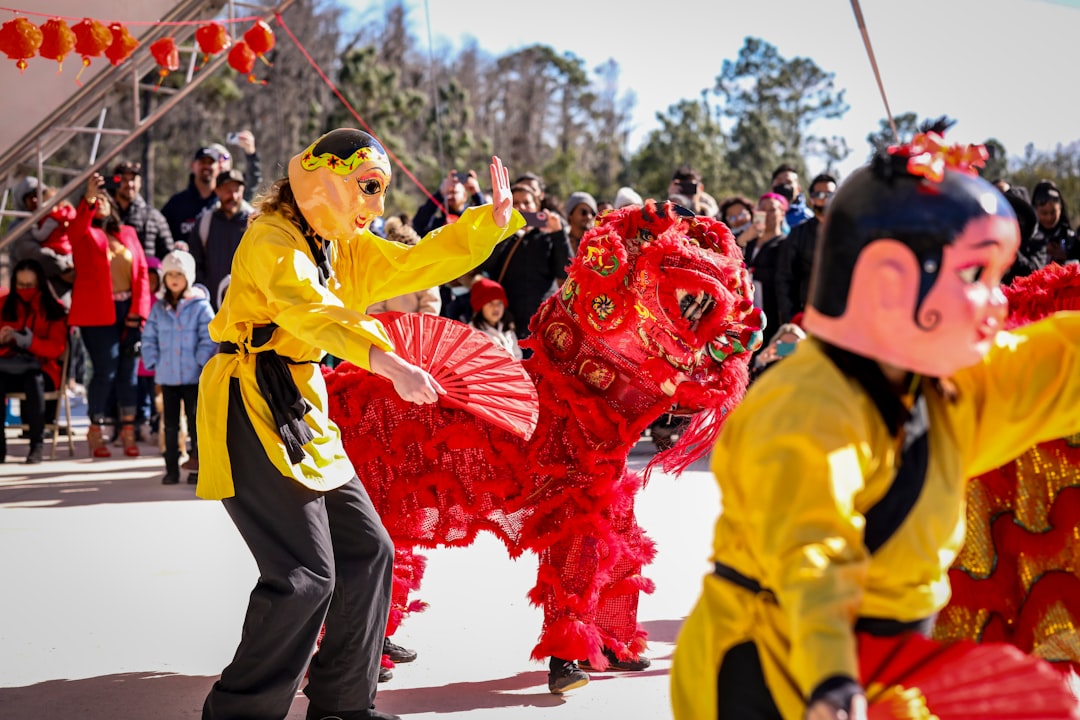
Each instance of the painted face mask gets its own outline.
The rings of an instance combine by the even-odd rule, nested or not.
[[[944,377],[979,361],[988,350],[1003,321],[1006,304],[998,285],[1015,258],[1020,232],[1011,206],[992,185],[975,175],[974,167],[986,157],[982,146],[947,148],[936,133],[917,136],[910,145],[893,148],[856,172],[837,191],[824,226],[804,324],[811,333],[836,346],[885,363],[928,376]]]
[[[391,178],[391,170],[387,153],[375,138],[362,131],[346,128],[327,133],[290,161],[288,175],[295,199],[305,219],[316,233],[327,239],[345,240],[361,233],[383,212],[385,193]]]

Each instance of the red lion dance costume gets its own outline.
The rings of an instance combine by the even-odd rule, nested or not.
[[[541,411],[535,433],[527,442],[459,410],[403,403],[383,379],[347,365],[328,376],[331,416],[341,429],[344,445],[398,549],[393,612],[388,630],[391,635],[409,608],[408,593],[418,587],[424,565],[413,547],[467,546],[482,529],[498,535],[514,558],[529,549],[539,555],[538,580],[528,597],[544,609],[544,629],[531,657],[586,658],[594,669],[606,669],[605,648],[621,661],[635,660],[646,646],[646,632],[635,622],[639,592],[654,589],[640,571],[654,557],[654,546],[634,519],[634,499],[643,477],[627,469],[628,453],[650,422],[666,410],[697,414],[677,446],[655,457],[650,465],[677,473],[708,452],[726,414],[740,399],[746,386],[750,351],[760,343],[761,315],[751,304],[752,291],[740,252],[726,226],[708,217],[679,217],[673,205],[649,203],[612,212],[585,235],[560,293],[548,299],[531,320],[533,356],[522,362],[537,387]]]
[[[1080,437],[1076,435],[1038,444],[1013,461],[971,481],[967,490],[966,541],[950,574],[953,598],[940,615],[934,634],[941,638],[1008,642],[1033,655],[1050,661],[1063,670],[1080,671],[1080,546],[1075,535],[1080,524]],[[1018,278],[1005,292],[1010,304],[1009,328],[1023,326],[1061,310],[1080,310],[1080,267],[1053,264],[1028,277]]]

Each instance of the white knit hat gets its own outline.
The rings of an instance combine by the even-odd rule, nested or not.
[[[636,192],[632,188],[624,186],[617,191],[613,204],[615,209],[619,209],[628,205],[643,205],[643,198]]]
[[[190,253],[180,250],[174,250],[169,253],[162,259],[161,266],[161,271],[163,276],[169,272],[180,272],[186,277],[188,289],[194,287],[195,281],[195,262],[193,257]]]

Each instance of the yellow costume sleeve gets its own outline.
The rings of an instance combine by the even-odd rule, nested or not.
[[[1005,464],[1038,443],[1072,434],[1080,427],[1080,313],[1060,313],[1009,333],[1000,333],[993,348],[982,363],[958,373],[954,379],[962,400],[956,406],[958,432],[967,432],[969,436],[958,439],[964,451],[964,472],[966,477],[973,477]]]
[[[837,674],[858,679],[858,665],[852,627],[857,616],[868,559],[863,542],[864,517],[855,509],[855,496],[864,489],[865,436],[854,423],[862,415],[855,405],[836,392],[832,403],[816,401],[808,406],[801,405],[795,394],[783,402],[768,401],[758,405],[754,420],[740,431],[769,441],[734,443],[748,451],[733,459],[737,467],[726,470],[749,480],[738,484],[755,498],[748,503],[750,531],[761,540],[762,585],[773,590],[789,624],[791,648],[788,670],[805,698],[822,680]],[[815,408],[824,416],[814,419],[799,415]]]
[[[365,308],[377,301],[433,287],[477,268],[491,253],[495,246],[524,226],[524,218],[515,210],[506,228],[497,228],[491,213],[491,204],[467,209],[456,222],[434,229],[413,247],[381,239],[368,233],[363,240],[351,240],[337,248],[339,255],[335,260],[335,290],[349,307]]]

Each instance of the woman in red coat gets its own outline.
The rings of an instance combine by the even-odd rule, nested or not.
[[[122,225],[105,190],[102,175],[94,174],[88,181],[85,195],[79,205],[75,221],[69,231],[76,275],[68,324],[79,328],[93,368],[93,373],[87,388],[89,417],[88,444],[94,457],[107,457],[111,454],[103,439],[102,428],[109,407],[110,393],[115,390],[125,455],[137,456],[139,451],[135,441],[134,420],[137,401],[137,365],[142,326],[149,313],[151,304],[146,257],[133,227]]]
[[[0,398],[10,392],[24,392],[25,398],[21,405],[21,415],[29,427],[30,447],[26,462],[32,464],[41,463],[45,420],[45,392],[57,389],[60,383],[60,358],[65,350],[67,339],[66,309],[52,293],[41,264],[31,259],[24,259],[16,264],[13,270],[10,290],[0,305]],[[6,439],[0,430],[0,462],[4,462],[6,454]]]

